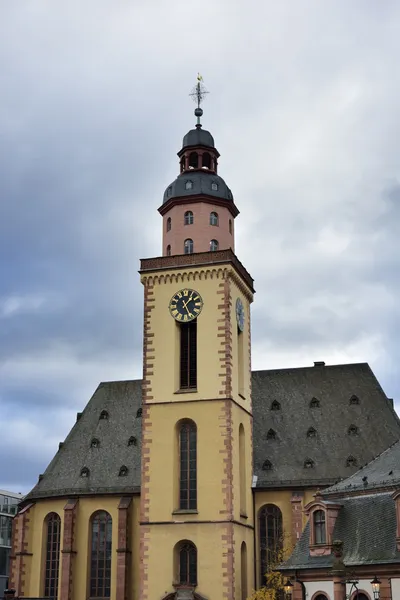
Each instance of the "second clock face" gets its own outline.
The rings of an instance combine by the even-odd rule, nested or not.
[[[194,320],[200,313],[203,307],[203,301],[200,295],[197,291],[186,288],[177,292],[170,301],[169,308],[171,314],[178,322],[188,322]]]

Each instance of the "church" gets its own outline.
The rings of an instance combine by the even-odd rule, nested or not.
[[[239,209],[233,194],[219,173],[219,155],[212,134],[201,126],[203,85],[199,80],[195,90],[197,101],[195,126],[185,135],[178,156],[179,176],[167,187],[158,211],[162,218],[162,255],[140,260],[140,281],[144,290],[143,349],[143,379],[100,383],[36,484],[20,504],[14,521],[9,586],[20,597],[66,600],[172,600],[176,599],[243,600],[264,583],[264,574],[276,548],[281,544],[293,547],[301,537],[307,519],[304,509],[320,490],[339,483],[381,453],[400,437],[400,424],[391,400],[387,397],[367,363],[328,366],[321,360],[307,367],[251,371],[251,306],[255,294],[254,280],[235,254],[235,230]]]

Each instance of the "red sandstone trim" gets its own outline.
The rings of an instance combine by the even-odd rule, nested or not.
[[[118,506],[118,537],[117,560],[116,600],[127,600],[129,595],[128,592],[128,562],[130,554],[129,544],[130,546],[128,523],[129,511],[129,507],[131,503],[132,497],[122,497]]]
[[[74,534],[77,508],[79,499],[70,499],[64,507],[64,519],[63,544],[61,554],[61,581],[60,600],[71,600],[72,596],[73,557],[76,553],[73,548],[74,542]]]
[[[303,495],[293,495],[291,499],[292,509],[292,519],[291,536],[291,540],[293,547],[294,547],[300,538],[303,528]]]
[[[23,578],[26,573],[26,566],[25,557],[32,555],[28,550],[27,532],[29,531],[30,516],[30,512],[34,504],[30,503],[21,510],[13,519],[12,536],[12,546],[10,562],[9,588],[16,589],[16,596],[24,596],[25,590],[25,581]]]
[[[163,216],[173,207],[179,205],[185,204],[189,204],[201,202],[226,207],[230,212],[234,218],[240,213],[234,202],[230,200],[224,200],[224,199],[205,194],[202,194],[197,196],[193,195],[191,196],[189,195],[177,198],[172,198],[158,208],[158,212]],[[190,174],[187,178],[190,179]]]

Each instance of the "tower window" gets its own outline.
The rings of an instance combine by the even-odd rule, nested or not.
[[[197,169],[198,167],[198,155],[196,152],[192,152],[189,156],[189,168],[193,169]]]
[[[304,468],[306,469],[310,469],[314,468],[315,464],[313,460],[311,459],[306,459],[304,462]]]
[[[232,234],[232,221],[233,220],[229,219],[229,233]]]
[[[190,254],[194,252],[194,244],[192,239],[186,239],[184,242],[184,254]]]
[[[188,323],[183,323],[179,324],[180,330],[180,389],[195,389],[197,386],[197,324],[196,319]]]
[[[315,397],[313,397],[310,402],[310,408],[319,408],[320,406],[320,401]]]
[[[213,162],[214,166],[214,169],[217,173],[217,158],[214,158]]]
[[[180,161],[181,172],[184,172],[185,168],[185,157],[183,156]]]
[[[169,256],[171,256],[171,246],[169,245],[167,245],[166,251],[166,255]]]
[[[168,231],[172,230],[171,229],[172,224],[171,217],[168,217],[167,220],[166,230]]]
[[[202,167],[206,169],[210,169],[211,167],[211,157],[209,153],[208,152],[204,152],[202,158]]]
[[[271,410],[276,411],[281,410],[281,406],[279,402],[276,400],[274,400],[271,405]]]
[[[188,190],[192,189],[193,187],[193,182],[191,180],[187,180],[185,183],[185,189]]]
[[[214,239],[210,241],[210,251],[217,251],[219,248],[219,242],[216,240]]]
[[[356,395],[352,395],[349,401],[349,404],[352,405],[358,405],[360,404],[360,400],[359,399]]]
[[[326,529],[325,512],[322,510],[316,510],[313,514],[314,536],[314,544],[326,544]]]
[[[210,215],[210,225],[214,226],[218,226],[219,224],[219,218],[217,213],[215,212],[211,212]]]
[[[92,598],[110,598],[111,584],[111,568],[112,546],[112,520],[110,514],[105,511],[99,511],[92,517],[91,524],[90,547],[90,591],[89,596]]]
[[[269,431],[267,433],[267,440],[272,440],[276,439],[276,433],[273,429],[269,429]]]
[[[44,597],[57,598],[58,590],[59,569],[60,551],[61,520],[58,514],[53,512],[47,515],[46,520],[47,531],[46,542],[46,562],[44,588]]]
[[[191,421],[184,421],[181,425],[179,431],[180,474],[179,497],[179,508],[182,510],[195,510],[197,507],[197,429],[195,423]]]
[[[194,223],[194,216],[192,211],[186,211],[184,215],[184,225],[190,225]]]
[[[179,550],[179,583],[182,585],[197,585],[197,550],[193,543],[189,542],[184,542],[186,543],[181,544]]]

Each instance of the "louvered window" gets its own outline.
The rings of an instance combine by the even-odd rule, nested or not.
[[[197,322],[195,320],[186,324],[180,324],[181,332],[180,367],[180,388],[183,389],[197,388]]]
[[[197,432],[196,425],[192,422],[183,422],[180,428],[179,442],[180,448],[180,487],[179,508],[182,510],[195,510],[197,506]]]
[[[45,579],[44,590],[44,596],[47,598],[57,598],[58,592],[59,567],[60,553],[60,543],[61,521],[57,513],[50,513],[46,519],[47,526],[46,549]]]

